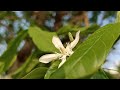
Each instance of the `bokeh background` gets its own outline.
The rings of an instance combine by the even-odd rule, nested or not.
[[[105,25],[110,23],[114,23],[115,21],[117,11],[0,11],[0,56],[2,56],[2,55],[7,48],[9,42],[16,37],[21,30],[28,30],[28,29],[30,26],[35,24],[36,25],[44,30],[51,31],[51,32],[56,31],[58,31],[60,27],[64,26],[68,24],[78,25],[81,27],[88,27],[93,24],[96,24],[100,26],[101,27]],[[31,41],[27,38],[21,42],[17,49],[18,49],[18,51],[17,60],[21,63],[19,66],[23,63],[24,63],[27,57],[31,54],[33,49],[33,45]],[[106,59],[111,61],[111,63],[107,63],[103,65],[103,67],[108,68],[114,67],[113,66],[113,64],[119,61],[120,61],[120,41],[119,39],[115,45],[114,45]]]

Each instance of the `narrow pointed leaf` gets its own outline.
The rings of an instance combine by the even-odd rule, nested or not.
[[[57,70],[60,63],[60,60],[56,60],[49,68],[46,73],[44,79],[49,79],[50,75]]]
[[[22,79],[43,79],[46,72],[48,68],[46,67],[40,67],[36,68],[23,77]]]
[[[19,68],[14,72],[10,75],[12,75],[12,77],[16,78],[20,78],[27,74],[29,72],[31,71],[27,69],[31,67],[30,65],[33,64],[35,65],[39,63],[38,59],[37,61],[36,59],[36,63],[33,63],[33,60],[35,60],[35,57],[37,53],[35,52],[33,52],[27,59],[25,63],[23,64],[21,64],[23,65],[19,67],[21,68]],[[34,67],[33,65],[32,69]]]
[[[12,40],[9,44],[7,49],[0,58],[0,69],[1,67],[0,72],[0,73],[5,71],[13,64],[16,59],[15,59],[17,51],[17,49],[22,40],[27,36],[27,30],[23,31],[21,31],[16,38]]]

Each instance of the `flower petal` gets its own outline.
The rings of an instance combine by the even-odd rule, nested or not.
[[[71,50],[72,49],[76,46],[76,45],[78,42],[80,38],[79,36],[80,32],[80,29],[76,34],[74,41],[70,43]]]
[[[54,36],[53,35],[52,42],[57,49],[62,53],[65,53],[65,49],[60,39],[58,38],[60,37]]]
[[[62,56],[60,59],[62,60],[58,67],[59,68],[65,63],[66,59],[66,55]]]
[[[61,55],[62,54],[47,54],[45,55],[44,55],[39,58],[39,62],[46,63],[48,63],[59,58]]]
[[[67,50],[66,55],[69,56],[71,55],[75,52],[73,52],[71,47],[69,43],[67,43],[66,52]]]

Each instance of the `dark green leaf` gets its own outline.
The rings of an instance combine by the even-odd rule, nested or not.
[[[101,69],[102,70],[98,70],[91,78],[92,79],[109,79],[109,78],[105,72]]]
[[[17,51],[17,49],[20,43],[27,35],[27,30],[25,31],[21,31],[16,38],[12,40],[9,44],[7,49],[0,58],[0,69],[1,67],[0,72],[0,73],[5,71],[13,64],[16,59],[15,59]]]
[[[70,24],[67,25],[62,27],[57,31],[58,36],[59,35],[64,34],[68,34],[68,32],[75,32],[79,30],[82,32],[83,31],[87,29],[87,27],[82,27],[74,26]]]
[[[13,77],[16,78],[21,78],[22,77],[32,70],[39,62],[39,61],[35,59],[37,53],[35,51],[33,54],[29,56],[25,63],[13,73],[12,74]],[[33,64],[33,62],[34,62],[34,63]]]
[[[104,62],[111,48],[115,41],[118,37],[120,32],[120,23],[115,23],[117,24],[110,24],[100,28],[101,29],[99,29],[94,33],[90,36],[89,36],[87,40],[86,40],[80,45],[79,46],[75,51],[72,56],[69,57],[65,63],[50,76],[50,78],[64,78],[68,79],[67,78],[71,79],[84,78],[89,76],[90,75],[94,74]]]
[[[26,75],[21,79],[43,79],[46,72],[48,68],[44,67],[38,67],[40,68],[36,68]]]
[[[81,31],[82,36],[84,34],[88,34],[86,35],[94,33],[100,26],[96,24],[94,24],[92,25],[86,29],[87,30]]]
[[[34,58],[36,59],[33,59],[26,69],[26,73],[31,71],[34,67],[40,63],[38,59],[39,58]]]
[[[49,68],[46,73],[44,79],[49,79],[50,75],[58,69],[58,65],[60,64],[60,60],[56,60]]]

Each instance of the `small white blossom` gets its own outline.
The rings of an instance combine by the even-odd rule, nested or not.
[[[80,36],[79,38],[79,36],[80,32],[79,30],[76,34],[75,38],[71,43],[67,43],[66,49],[65,47],[64,47],[60,39],[58,38],[60,37],[54,36],[53,35],[52,42],[56,48],[61,52],[59,53],[51,54],[47,54],[40,57],[39,60],[40,62],[44,63],[48,63],[54,60],[58,59],[62,60],[58,67],[59,68],[60,67],[65,63],[66,59],[67,56],[71,56],[74,52],[72,49],[76,46],[79,41]]]

